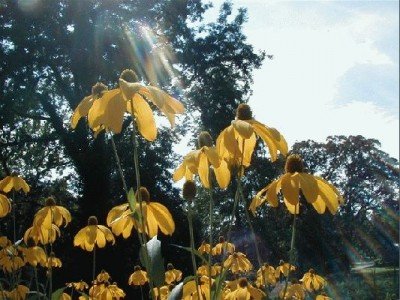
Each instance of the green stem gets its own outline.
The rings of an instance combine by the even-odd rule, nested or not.
[[[213,230],[213,208],[214,204],[212,190],[211,180],[208,181],[210,181],[209,196],[210,200],[209,207],[209,216],[210,228],[209,237],[210,251],[212,251],[211,250],[213,243],[213,236],[212,238]],[[212,266],[211,268],[212,260],[212,256],[210,252],[208,257],[208,261],[209,267],[208,265],[209,277],[210,297],[211,300],[211,291],[212,281],[211,272]]]
[[[145,222],[144,218],[143,209],[142,199],[140,191],[141,184],[140,179],[139,163],[138,156],[138,146],[136,134],[136,127],[134,119],[134,112],[133,99],[130,102],[132,117],[133,118],[132,123],[132,139],[134,154],[134,165],[136,181],[138,199],[140,211],[141,219],[141,227],[142,233],[138,232],[140,241],[144,248],[144,255],[145,265],[148,273],[150,273],[150,265],[149,256],[146,243],[147,243],[145,227]],[[149,278],[149,284],[151,293],[153,300],[157,300],[153,289],[153,282],[150,275]]]
[[[93,282],[94,282],[96,274],[96,245],[94,245],[93,252],[93,263],[92,274],[92,278]]]
[[[140,286],[141,300],[144,300],[143,293],[142,285],[140,285]]]
[[[191,255],[192,265],[194,273],[195,278],[196,290],[198,294],[199,292],[199,288],[197,274],[197,267],[194,252],[195,249],[194,244],[194,238],[193,225],[192,214],[192,210],[191,206],[192,204],[190,201],[188,204],[188,216],[187,214],[189,226],[190,239]],[[200,294],[199,297],[200,299]]]
[[[295,244],[296,224],[296,219],[297,213],[296,215],[298,203],[295,207],[295,213],[293,218],[292,229],[291,243],[289,255],[289,267],[288,274],[286,278],[284,292],[283,294],[285,297],[287,289],[291,273],[291,267],[294,263],[295,255],[294,256],[295,248]]]
[[[37,296],[37,297],[35,298],[40,299],[39,285],[38,280],[37,268],[36,266],[32,268],[34,268],[34,273],[35,281]]]
[[[14,245],[16,242],[16,214],[15,216],[16,208],[15,195],[15,191],[13,188],[12,197],[12,203],[13,219],[13,239]]]
[[[254,228],[251,222],[250,216],[247,208],[247,204],[244,197],[241,185],[241,181],[239,177],[238,180],[238,186],[239,192],[243,202],[246,218],[250,228],[253,240],[255,247],[257,259],[259,266],[261,270],[262,278],[264,285],[266,296],[268,300],[268,294],[267,286],[266,282],[265,275],[262,269],[262,262],[260,253],[255,233]]]
[[[124,190],[126,194],[128,194],[128,190],[126,182],[124,177],[123,172],[121,165],[120,159],[118,154],[117,151],[114,139],[112,134],[110,134],[110,138],[114,154],[117,166],[121,179],[123,187]]]

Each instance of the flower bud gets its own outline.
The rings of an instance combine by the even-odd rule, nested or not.
[[[286,173],[291,173],[300,172],[298,173],[304,172],[303,162],[300,156],[295,154],[289,156],[286,161],[285,168]]]
[[[194,182],[189,180],[185,182],[183,186],[183,198],[187,200],[193,200],[196,196],[196,186]]]
[[[96,216],[90,216],[88,219],[88,226],[95,225],[95,226],[98,225],[98,221]]]
[[[252,112],[250,106],[246,104],[239,104],[238,108],[237,106],[236,115],[237,119],[242,120],[251,120],[252,118]]]
[[[104,84],[100,82],[97,82],[92,88],[92,97],[96,98],[100,98],[103,94],[104,92],[108,90],[107,86]]]
[[[211,136],[208,131],[203,131],[199,134],[198,139],[198,144],[199,148],[201,148],[205,146],[210,147],[214,146],[213,145],[213,141]]]
[[[138,82],[139,80],[137,75],[134,70],[128,69],[126,69],[121,73],[120,78],[126,81],[131,83]]]

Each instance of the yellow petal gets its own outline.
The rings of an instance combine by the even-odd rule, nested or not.
[[[175,171],[173,175],[173,179],[175,182],[180,180],[184,177],[186,170],[186,165],[183,161],[183,163],[179,165],[179,166]]]
[[[319,197],[316,201],[312,202],[312,204],[314,208],[319,214],[323,214],[325,212],[326,208],[325,202]]]
[[[214,171],[216,178],[217,182],[221,189],[225,189],[229,185],[231,178],[231,174],[227,163],[225,162],[227,161],[222,160],[219,166],[220,167],[214,167]]]
[[[134,112],[139,131],[144,138],[149,141],[154,141],[157,136],[157,131],[156,124],[154,118],[153,113],[149,105],[139,94],[135,94],[133,98],[128,104],[128,109],[130,112],[130,103],[133,102]]]
[[[299,201],[299,174],[297,173],[293,174],[289,173],[287,173],[281,177],[281,187],[283,195],[286,200],[293,205],[296,205]]]
[[[284,198],[284,202],[288,210],[291,214],[299,214],[299,203],[295,204],[297,205],[292,205],[288,200],[287,202],[286,198]]]
[[[238,132],[241,137],[245,139],[249,139],[252,135],[254,131],[252,125],[245,121],[241,120],[233,120],[232,123],[233,128]]]
[[[298,175],[300,183],[300,187],[302,191],[302,192],[306,199],[308,203],[312,203],[317,200],[318,194],[318,185],[316,179],[312,175],[304,173],[299,173]]]
[[[209,168],[207,156],[203,153],[200,153],[199,158],[199,164],[198,171],[200,179],[202,183],[205,188],[210,188],[209,177]]]
[[[318,198],[321,198],[325,203],[329,210],[331,214],[335,214],[338,210],[339,204],[340,195],[338,195],[329,183],[323,179],[319,177],[315,176],[316,179],[318,184],[319,189],[319,193]]]
[[[215,147],[209,147],[205,146],[202,148],[205,154],[206,154],[209,161],[211,165],[215,167],[219,167],[220,163],[220,159],[217,152]]]
[[[160,229],[164,234],[168,235],[172,235],[175,230],[175,224],[173,220],[172,216],[168,210],[165,206],[159,203],[155,202],[150,202],[150,204],[148,204],[148,207],[152,212],[154,216],[158,223],[158,225]]]
[[[87,116],[89,111],[92,106],[93,102],[93,99],[91,95],[86,97],[79,103],[79,104],[76,108],[71,118],[71,126],[73,129],[77,127],[78,122],[82,117]]]

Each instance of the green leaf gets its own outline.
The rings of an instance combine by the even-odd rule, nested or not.
[[[193,250],[193,251],[192,250],[190,247],[186,247],[174,244],[171,244],[171,245],[181,249],[185,250],[189,252],[192,252],[198,257],[200,258],[202,262],[208,265],[208,261],[206,259],[198,250],[194,249]]]
[[[63,288],[61,288],[52,293],[51,298],[51,300],[59,300],[61,296],[65,289],[65,287]]]
[[[129,192],[128,193],[128,201],[130,208],[132,212],[135,212],[136,208],[136,202],[137,202],[136,200],[135,193],[133,189],[134,188],[130,188]]]
[[[229,269],[225,269],[220,275],[215,278],[215,281],[211,288],[211,299],[220,299],[222,295],[223,281],[224,283],[228,270]]]
[[[161,254],[161,241],[157,240],[157,236],[155,236],[146,243],[146,245],[142,245],[140,252],[140,260],[142,265],[146,266],[146,253],[145,249],[147,248],[149,266],[147,271],[149,275],[150,279],[151,279],[155,286],[159,287],[163,285],[165,281],[165,275],[164,260]]]
[[[183,286],[184,284],[185,283],[181,282],[172,289],[168,297],[168,300],[178,300],[182,299],[183,293]]]

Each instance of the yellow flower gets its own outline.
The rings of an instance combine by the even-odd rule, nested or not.
[[[21,250],[24,258],[24,262],[29,264],[35,267],[39,264],[42,266],[45,266],[47,259],[47,257],[44,251],[41,247],[35,245],[32,239],[31,238],[28,242],[28,247],[26,248],[22,248]]]
[[[1,250],[0,251],[0,265],[2,268],[4,272],[12,272],[19,269],[25,265],[25,264],[23,260],[19,255],[19,251],[16,249],[14,245],[6,247]]]
[[[281,274],[286,277],[287,277],[289,273],[289,268],[291,272],[296,270],[296,267],[292,265],[281,260],[279,265],[275,270],[275,277],[278,278],[280,277],[280,273]]]
[[[197,273],[198,275],[205,276],[209,276],[209,266],[207,265],[203,265],[199,267],[198,266]],[[217,263],[212,266],[211,267],[211,277],[213,277],[221,273],[222,269],[222,267]]]
[[[167,266],[167,270],[165,273],[165,281],[168,285],[180,281],[182,278],[182,272],[179,270],[175,269],[173,265],[170,263],[169,262]]]
[[[71,296],[70,295],[66,293],[62,293],[62,294],[59,299],[60,300],[71,300]]]
[[[198,249],[198,251],[202,254],[207,253],[208,255],[211,251],[211,247],[210,244],[207,243],[203,241],[201,245]]]
[[[300,191],[304,196],[308,203],[312,204],[316,211],[320,214],[324,213],[327,207],[331,214],[335,214],[339,206],[344,201],[338,190],[332,185],[320,177],[311,175],[304,172],[302,160],[300,156],[296,155],[291,155],[287,158],[285,169],[286,173],[282,176],[258,192],[252,201],[249,209],[255,214],[255,209],[266,201],[267,201],[274,207],[278,207],[278,198],[277,194],[281,191],[283,195],[284,202],[290,213],[295,214],[299,214],[299,201]]]
[[[96,280],[97,283],[102,283],[107,282],[111,280],[111,275],[110,277],[109,273],[104,270],[100,270],[102,271],[97,275]]]
[[[173,175],[173,179],[175,182],[180,180],[184,177],[188,180],[193,180],[193,175],[199,175],[202,185],[206,188],[210,188],[210,183],[209,168],[212,166],[219,186],[224,189],[227,187],[230,181],[231,173],[225,160],[221,160],[213,144],[212,139],[208,132],[201,132],[199,136],[199,149],[191,151],[185,156],[182,163],[175,171]]]
[[[276,272],[275,268],[267,264],[264,264],[257,272],[257,279],[256,284],[258,287],[263,286],[264,286],[264,280],[265,282],[265,283],[271,285],[275,285],[276,283],[276,279],[275,272]]]
[[[83,291],[89,288],[88,284],[82,280],[78,282],[76,282],[66,283],[66,286],[74,289],[79,292]]]
[[[5,295],[6,293],[7,299],[18,300],[22,300],[26,299],[26,296],[29,291],[29,288],[23,285],[17,285],[17,287],[12,290],[8,292],[4,291]],[[2,296],[1,292],[0,291],[0,296]]]
[[[224,261],[224,267],[229,269],[231,272],[235,274],[241,272],[246,272],[250,271],[253,267],[251,263],[247,258],[246,255],[240,252],[236,252],[232,254]]]
[[[59,236],[60,236],[60,231],[58,227],[56,225],[52,224],[51,229],[41,228],[43,227],[37,226],[33,226],[27,229],[24,235],[24,241],[27,245],[30,238],[37,244],[40,242],[40,243],[44,245],[51,243],[54,243],[55,239]]]
[[[106,242],[111,242],[112,244],[116,243],[114,237],[111,231],[106,227],[102,225],[98,225],[97,217],[91,216],[88,220],[88,226],[83,228],[75,235],[73,245],[80,247],[84,250],[91,252],[96,244],[100,248],[106,247]]]
[[[280,299],[289,300],[295,299],[297,300],[301,300],[305,299],[305,293],[304,289],[302,285],[297,283],[292,283],[287,286],[286,293],[285,292],[285,288],[282,289],[279,294]]]
[[[152,110],[146,100],[150,101],[158,107],[168,118],[173,127],[175,123],[175,114],[179,114],[183,113],[185,109],[181,103],[157,87],[151,86],[145,86],[138,82],[136,74],[131,69],[123,71],[119,80],[119,88],[108,91],[106,86],[100,83],[96,84],[92,89],[92,95],[85,97],[75,110],[71,120],[71,127],[75,128],[80,118],[87,116],[89,125],[95,132],[95,134],[104,129],[117,133],[121,132],[125,112],[132,113],[132,109],[139,131],[146,140],[154,141],[157,135],[157,130]]]
[[[182,300],[210,300],[210,281],[209,277],[203,276],[199,278],[198,283],[198,291],[196,288],[196,283],[194,279],[186,282],[183,286],[183,291]],[[211,286],[214,282],[213,278],[211,284]]]
[[[317,295],[315,300],[332,300],[332,298],[328,296],[327,296],[325,292],[323,292],[319,295]]]
[[[45,206],[36,213],[34,219],[34,226],[41,226],[45,229],[51,228],[51,224],[55,224],[58,228],[64,224],[65,228],[70,221],[71,223],[71,215],[69,211],[65,208],[61,206],[57,206],[54,197],[48,197],[45,202]]]
[[[314,292],[319,290],[323,288],[326,284],[326,280],[322,277],[316,274],[314,270],[315,269],[310,269],[309,272],[305,273],[303,277],[300,280],[303,284],[307,291]]]
[[[1,194],[0,195],[0,218],[5,217],[11,210],[11,205],[10,201],[5,195]]]
[[[55,267],[60,268],[62,267],[62,263],[60,259],[56,257],[54,252],[51,252],[49,256],[45,265],[47,269],[53,268]]]
[[[157,300],[167,300],[169,295],[172,288],[172,286],[164,285],[165,286],[161,286],[158,290],[158,288],[153,288],[154,294]]]
[[[145,187],[140,187],[139,191],[142,199],[142,207],[145,231],[145,233],[151,238],[158,234],[158,228],[163,233],[170,236],[175,230],[175,224],[169,211],[163,204],[156,202],[150,202],[150,195],[148,191]],[[107,225],[111,227],[114,234],[118,236],[122,234],[124,238],[129,237],[134,226],[139,232],[143,232],[142,226],[134,219],[133,214],[128,204],[126,203],[111,209],[107,217]],[[140,205],[138,201],[136,204],[136,212],[140,213]],[[138,197],[138,193],[136,193],[136,200]]]
[[[121,299],[125,297],[125,292],[116,285],[116,283],[110,284],[107,282],[100,284],[96,283],[90,288],[89,293],[89,299],[98,300],[117,300]]]
[[[0,247],[3,248],[4,248],[13,244],[12,243],[6,236],[1,236],[0,239]]]
[[[237,109],[236,118],[230,125],[222,131],[217,139],[216,147],[220,157],[221,157],[227,161],[229,165],[232,165],[248,167],[251,162],[251,157],[256,144],[257,136],[261,138],[268,147],[272,161],[277,160],[278,150],[281,154],[286,155],[288,151],[287,143],[284,138],[276,129],[268,127],[265,125],[253,119],[251,110],[249,106],[245,104],[240,104]]]
[[[141,267],[139,266],[135,266],[134,271],[130,276],[128,282],[129,285],[133,285],[138,286],[145,285],[148,281],[148,276],[146,271],[141,270]]]
[[[213,255],[220,255],[224,253],[225,252],[231,254],[235,251],[235,247],[234,244],[228,242],[227,243],[221,235],[219,238],[219,242],[216,246],[212,248],[211,253]]]
[[[24,179],[15,174],[6,177],[0,181],[0,191],[2,191],[5,193],[9,193],[13,188],[16,192],[22,189],[25,193],[29,193],[30,189],[29,185],[26,183]]]
[[[226,300],[259,300],[264,299],[265,295],[266,296],[264,292],[259,289],[256,288],[249,284],[246,278],[242,278],[229,283],[229,292],[227,292],[224,298]]]

